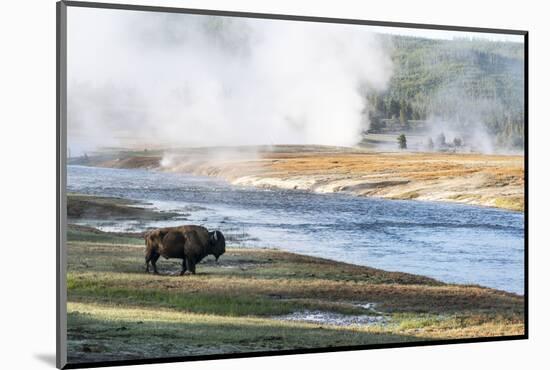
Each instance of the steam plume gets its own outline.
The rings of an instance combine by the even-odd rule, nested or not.
[[[384,89],[392,73],[390,57],[377,35],[362,26],[172,14],[152,13],[99,9],[69,8],[68,79],[68,118],[69,144],[75,153],[107,146],[136,146],[154,147],[278,144],[320,144],[349,146],[359,142],[361,129],[367,124],[363,115],[366,91]]]

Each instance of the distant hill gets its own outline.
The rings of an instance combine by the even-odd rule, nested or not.
[[[385,41],[391,50],[394,67],[394,73],[388,87],[385,91],[367,95],[371,132],[383,132],[388,129],[388,121],[409,129],[409,123],[417,124],[434,132],[449,130],[466,137],[481,134],[488,136],[494,146],[502,148],[522,148],[524,131],[524,43],[502,42],[483,40],[438,40],[401,36],[385,36]]]

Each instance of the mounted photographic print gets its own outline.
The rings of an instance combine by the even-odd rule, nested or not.
[[[426,345],[527,338],[526,156],[527,152],[527,32],[324,18],[75,2],[58,2],[58,368],[69,368]]]

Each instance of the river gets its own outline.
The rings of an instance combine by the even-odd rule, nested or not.
[[[444,203],[367,198],[341,194],[321,194],[292,190],[272,190],[234,186],[220,179],[137,169],[114,169],[78,166],[68,166],[67,191],[94,195],[122,197],[147,202],[151,208],[178,212],[181,216],[174,220],[151,222],[127,221],[86,222],[105,231],[140,231],[151,226],[168,226],[190,223],[203,225],[210,229],[219,229],[232,239],[228,244],[246,247],[274,247],[293,252],[394,271],[398,271],[429,276],[445,282],[476,284],[522,294],[524,285],[524,217],[522,213],[483,207]]]

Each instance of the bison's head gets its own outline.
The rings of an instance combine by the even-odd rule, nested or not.
[[[209,232],[209,245],[210,253],[214,255],[217,262],[219,257],[225,253],[225,238],[221,231],[215,230],[217,231]]]

